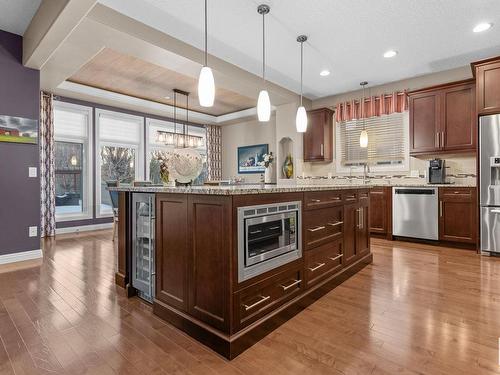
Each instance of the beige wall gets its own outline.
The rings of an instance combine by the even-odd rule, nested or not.
[[[256,120],[247,121],[235,124],[222,126],[222,160],[223,172],[222,170],[223,179],[228,179],[237,176],[245,178],[246,182],[260,182],[260,174],[237,174],[237,147],[265,143],[269,144],[269,150],[275,154],[276,142],[276,119],[273,115],[268,123],[260,123]]]

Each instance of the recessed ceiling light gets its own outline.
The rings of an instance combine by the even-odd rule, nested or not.
[[[473,28],[473,32],[477,33],[485,31],[491,28],[492,26],[492,24],[490,23],[480,23]]]
[[[166,96],[165,95],[164,99],[168,100],[172,98],[170,96]]]
[[[391,58],[397,55],[398,53],[397,51],[393,50],[389,50],[387,51],[382,55],[386,58]]]
[[[320,73],[321,76],[326,76],[330,75],[330,71],[326,69],[324,71],[323,69]]]

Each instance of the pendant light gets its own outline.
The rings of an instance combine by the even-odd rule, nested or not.
[[[208,58],[208,54],[207,41],[208,37],[207,24],[207,0],[205,0],[205,41],[204,61],[204,65],[200,72],[198,84],[198,94],[199,102],[200,106],[205,107],[212,107],[214,103],[215,91],[215,86],[214,79],[212,71],[207,62]]]
[[[363,120],[363,129],[360,134],[360,136],[359,143],[361,148],[367,148],[368,146],[368,134],[365,127],[365,116],[364,112],[365,102],[365,86],[369,83],[365,81],[364,81],[359,84],[363,87],[363,97],[361,103],[361,116]]]
[[[307,40],[307,36],[303,35],[297,36],[297,40],[300,44],[301,57],[300,68],[301,72],[300,73],[300,105],[297,110],[296,117],[296,128],[297,132],[302,133],[306,132],[307,128],[307,114],[302,102],[303,100],[303,43]]]
[[[266,89],[262,89],[259,94],[258,99],[257,106],[257,110],[258,118],[259,122],[265,122],[269,121],[271,113],[271,105],[269,95]],[[267,4],[262,4],[257,7],[257,12],[262,15],[262,54],[262,74],[263,84],[265,84],[265,15],[269,13],[270,8]]]

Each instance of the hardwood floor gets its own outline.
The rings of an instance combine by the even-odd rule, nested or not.
[[[372,239],[374,262],[232,361],[228,362],[181,332],[152,315],[150,307],[136,298],[127,299],[122,290],[114,285],[115,253],[110,231],[60,236],[56,240],[44,242],[44,262],[38,267],[0,274],[0,374],[315,374],[500,374],[498,342],[500,335],[500,259],[481,257],[470,251]]]

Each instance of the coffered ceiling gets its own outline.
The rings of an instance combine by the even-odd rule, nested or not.
[[[226,89],[218,87],[216,91],[217,100],[212,108],[199,107],[197,93],[197,78],[177,72],[141,59],[118,52],[106,47],[67,80],[71,82],[164,104],[173,105],[174,101],[173,89],[179,89],[190,93],[189,108],[195,111],[212,115],[218,116],[251,108],[255,106],[255,100]],[[181,96],[176,106],[185,107],[185,97]]]
[[[474,60],[500,54],[500,1],[496,0],[311,0],[208,0],[209,14],[209,52],[254,74],[261,74],[261,18],[255,9],[260,2],[270,4],[271,11],[267,18],[267,46],[268,78],[273,82],[295,92],[299,92],[299,46],[295,39],[300,34],[307,34],[309,39],[304,48],[304,86],[306,96],[312,99],[357,89],[360,81],[366,80],[375,85],[467,65]],[[203,48],[203,0],[166,1],[162,0],[100,0],[101,3],[198,48]],[[472,32],[473,27],[480,22],[491,22],[495,26],[487,32],[478,34]],[[381,55],[391,48],[399,52],[395,58],[387,59]],[[329,69],[332,73],[325,78],[318,75],[322,69]]]

